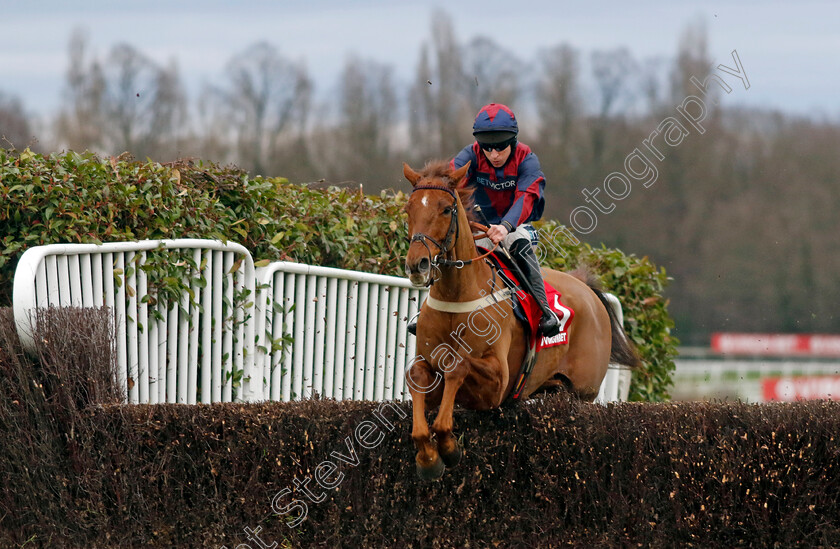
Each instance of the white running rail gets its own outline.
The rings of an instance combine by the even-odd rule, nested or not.
[[[285,262],[275,262],[257,269],[257,370],[262,369],[263,399],[276,401],[309,398],[316,393],[326,398],[365,400],[408,400],[408,391],[404,391],[404,369],[415,353],[415,338],[408,336],[406,328],[428,291],[416,289],[404,278]],[[285,337],[294,341],[288,349],[271,351],[271,341],[280,341]]]
[[[403,278],[287,262],[275,262],[256,268],[249,250],[238,244],[211,240],[181,239],[101,244],[56,244],[31,248],[22,255],[15,274],[13,296],[15,319],[24,347],[34,349],[31,325],[34,309],[55,306],[110,306],[114,312],[119,379],[131,403],[263,401],[287,401],[319,395],[325,398],[368,400],[410,399],[404,384],[404,370],[415,354],[415,338],[406,334],[407,321],[415,315],[428,292],[414,288]],[[143,267],[151,256],[182,266],[184,275],[174,307],[153,292],[161,281],[150,279]],[[597,402],[627,400],[631,372],[611,364],[598,395]],[[606,294],[620,320],[623,315],[617,297]]]
[[[34,309],[55,306],[110,307],[114,312],[118,375],[130,403],[208,403],[234,400],[234,384],[240,376],[243,384],[236,392],[236,400],[250,400],[248,381],[253,364],[254,324],[246,316],[247,307],[234,304],[236,299],[253,300],[255,270],[250,252],[239,244],[197,239],[177,239],[97,244],[55,244],[30,248],[21,257],[14,278],[13,305],[18,332],[25,348],[33,350],[32,325]],[[180,293],[180,302],[171,304],[154,295],[153,288],[162,282],[147,276],[147,259],[165,253],[164,261],[179,262],[186,276],[183,282],[190,289]]]

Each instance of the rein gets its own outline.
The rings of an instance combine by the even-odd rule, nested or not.
[[[448,193],[453,197],[454,201],[450,209],[450,225],[442,243],[423,233],[416,233],[411,236],[409,243],[419,242],[426,247],[432,267],[454,267],[460,269],[474,262],[485,258],[498,248],[498,243],[490,250],[484,254],[469,260],[446,259],[445,255],[451,251],[459,235],[458,210],[458,202],[456,194],[451,188],[441,185],[419,185],[414,187],[412,193],[418,190],[442,190]],[[471,229],[482,232],[473,236],[474,240],[478,240],[487,236],[486,231],[490,228],[477,222],[469,221]],[[439,250],[438,254],[433,257],[427,241],[435,245]]]

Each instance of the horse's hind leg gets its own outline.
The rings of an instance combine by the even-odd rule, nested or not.
[[[561,391],[566,391],[570,393],[574,393],[574,389],[568,379],[561,374],[556,374],[554,377],[547,380],[530,395],[546,392],[554,393]]]
[[[438,478],[443,474],[445,467],[434,443],[431,439],[431,435],[425,415],[427,395],[441,392],[441,381],[439,376],[435,376],[426,360],[419,360],[411,366],[405,377],[412,398],[413,420],[412,438],[417,449],[416,464],[418,475],[422,478],[429,480]]]

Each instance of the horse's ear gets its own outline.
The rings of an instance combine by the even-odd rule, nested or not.
[[[468,171],[472,161],[468,161],[466,164],[454,172],[451,177],[455,188],[461,187],[464,181],[463,181]]]
[[[403,169],[404,175],[409,182],[415,187],[420,179],[420,174],[415,171],[406,163],[403,163]]]

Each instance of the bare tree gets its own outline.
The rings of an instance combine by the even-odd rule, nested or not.
[[[60,142],[73,150],[98,149],[104,145],[104,110],[105,80],[98,60],[87,58],[87,36],[82,30],[76,29],[72,34],[68,45],[69,57],[69,64],[66,76],[66,84],[65,103],[60,112],[56,124],[56,135]]]
[[[592,145],[592,157],[596,164],[601,163],[606,147],[607,130],[608,120],[614,107],[622,97],[629,97],[632,93],[627,84],[637,72],[637,66],[629,51],[625,48],[619,48],[614,50],[593,52],[591,57],[593,76],[596,83],[597,98],[596,117],[592,127],[591,141]]]
[[[71,39],[69,49],[70,64],[67,74],[67,103],[62,109],[57,121],[56,132],[60,140],[70,148],[75,150],[92,149],[114,154],[126,151],[137,157],[154,157],[159,160],[176,156],[178,138],[185,132],[187,107],[185,95],[174,63],[168,68],[161,67],[130,45],[118,44],[112,48],[104,63],[95,58],[88,59],[85,34],[76,30]]]
[[[337,161],[334,170],[334,177],[340,180],[352,180],[369,183],[376,190],[387,187],[392,182],[388,176],[394,169],[389,163],[392,154],[393,128],[396,121],[397,98],[391,68],[372,62],[350,57],[347,61],[341,78],[339,119],[337,131],[333,133],[335,143],[330,148],[336,152],[334,157]]]
[[[666,74],[668,65],[664,58],[658,57],[651,57],[643,60],[639,69],[639,90],[644,102],[644,106],[649,114],[660,120],[665,115],[661,112],[665,109],[673,107],[666,104],[667,92],[667,86],[663,84],[663,75]]]
[[[438,153],[442,148],[436,126],[436,120],[434,116],[434,96],[431,86],[432,71],[429,59],[428,47],[422,46],[420,54],[420,58],[414,84],[409,91],[409,100],[408,111],[412,161],[420,161]]]
[[[477,37],[464,48],[464,72],[467,79],[467,88],[472,109],[477,112],[480,107],[489,103],[515,104],[519,98],[522,91],[521,87],[523,68],[522,62],[511,53],[500,46],[491,39],[484,37]]]
[[[410,119],[413,150],[418,154],[442,157],[452,156],[470,140],[470,121],[474,115],[472,107],[468,103],[467,79],[464,75],[462,60],[463,55],[462,48],[457,42],[451,20],[444,12],[439,11],[434,14],[432,21],[432,40],[431,55],[427,46],[423,46],[415,82],[410,92]]]
[[[630,95],[630,90],[624,85],[632,79],[637,70],[637,65],[627,48],[619,48],[614,50],[593,52],[591,58],[593,75],[596,82],[598,97],[598,103],[596,111],[599,118],[604,118],[608,116],[620,98],[624,95]]]
[[[544,146],[557,147],[567,147],[570,141],[574,122],[582,113],[582,102],[578,85],[579,69],[578,53],[569,45],[560,45],[549,50],[542,51],[538,56],[540,78],[537,83],[536,92],[537,107],[541,124],[539,137]]]
[[[319,159],[313,159],[309,142],[309,136],[311,132],[309,128],[313,110],[313,96],[314,86],[304,67],[300,64],[298,73],[299,78],[296,84],[296,105],[289,125],[285,131],[274,140],[273,147],[269,152],[269,160],[267,168],[269,174],[280,174],[299,181],[305,181],[315,178],[321,178],[323,171],[319,166]]]
[[[167,149],[176,143],[178,132],[186,125],[186,101],[175,64],[166,69],[161,68],[133,47],[125,44],[119,44],[112,49],[104,69],[106,88],[104,103],[105,124],[108,145],[112,152],[127,151],[138,157],[167,155]],[[169,150],[168,155],[175,155],[174,151]]]
[[[568,45],[561,45],[539,52],[537,62],[539,76],[535,89],[537,112],[540,123],[538,134],[541,164],[548,180],[551,184],[547,186],[546,193],[551,202],[551,195],[565,195],[563,187],[571,182],[574,173],[583,161],[580,153],[581,145],[575,131],[582,116],[582,101],[578,84],[579,70],[578,52]]]
[[[236,161],[232,141],[232,133],[228,123],[220,112],[220,100],[216,90],[210,87],[205,87],[198,96],[192,118],[195,135],[190,153],[198,157],[222,163]]]
[[[304,67],[294,63],[282,56],[274,46],[264,41],[251,46],[231,59],[226,66],[228,82],[221,87],[211,89],[209,96],[213,98],[215,112],[225,120],[235,144],[236,158],[242,167],[260,173],[265,173],[270,163],[270,156],[284,144],[302,138],[302,132],[307,120],[312,90],[312,85]]]
[[[686,96],[698,94],[698,88],[691,82],[692,77],[701,82],[705,80],[710,71],[712,63],[708,53],[707,32],[704,22],[698,20],[686,27],[683,31],[680,38],[677,57],[671,75],[671,100],[678,104],[684,100]],[[720,90],[716,85],[711,85],[710,90],[715,93]]]
[[[28,147],[34,146],[34,137],[30,125],[29,120],[24,112],[24,108],[19,98],[5,94],[0,91],[0,147],[8,147],[20,149]]]
[[[163,67],[156,75],[155,102],[150,112],[151,118],[148,130],[148,139],[155,145],[162,160],[180,156],[180,151],[190,132],[189,110],[186,91],[183,85],[177,63],[173,60],[167,67]]]

